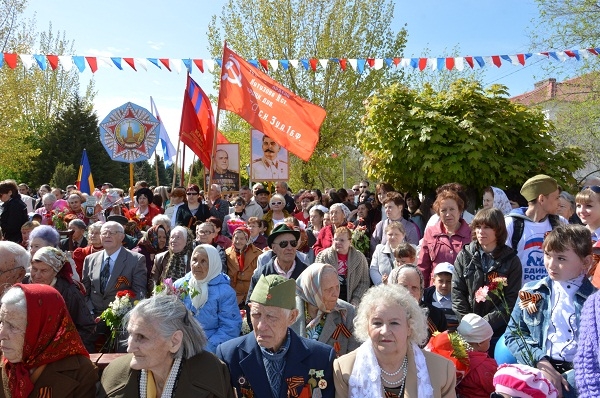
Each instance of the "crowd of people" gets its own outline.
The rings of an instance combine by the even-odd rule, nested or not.
[[[443,184],[433,196],[399,191],[390,184],[361,181],[350,189],[302,189],[293,194],[285,181],[276,181],[274,193],[261,182],[227,195],[214,183],[205,192],[193,183],[185,187],[153,187],[140,180],[132,196],[106,182],[89,196],[68,185],[65,190],[43,185],[33,194],[27,185],[10,180],[0,181],[0,295],[0,346],[3,356],[0,396],[16,397],[186,397],[199,395],[210,397],[600,397],[600,326],[596,320],[600,282],[600,182],[590,179],[575,196],[565,192],[551,176],[535,175],[516,190],[487,187],[476,204],[459,183]],[[136,300],[119,329],[128,342],[116,348],[123,353],[99,373],[88,354],[105,351],[115,329],[105,316],[114,301],[125,294]]]

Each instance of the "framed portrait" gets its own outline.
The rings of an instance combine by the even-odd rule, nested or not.
[[[275,141],[258,130],[251,129],[251,158],[250,177],[252,181],[285,181],[289,180],[289,154],[287,150],[279,145]]]
[[[235,143],[233,144],[217,144],[216,148],[215,157],[212,163],[212,166],[214,170],[213,177],[214,183],[220,185],[223,194],[238,193],[240,186],[240,165],[239,144]],[[210,175],[207,169],[205,176],[205,191],[207,192],[210,185]]]

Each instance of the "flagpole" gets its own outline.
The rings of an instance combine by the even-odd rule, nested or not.
[[[156,182],[156,186],[160,186],[159,178],[158,165],[158,156],[156,152],[155,153],[155,164]]]
[[[217,104],[217,113],[215,123],[215,128],[213,140],[213,145],[211,155],[211,165],[209,175],[209,181],[212,183],[214,175],[214,169],[213,165],[215,160],[216,148],[217,143],[218,129],[220,113],[220,107],[219,109],[221,97],[221,83],[220,81],[219,90]],[[221,70],[221,75],[225,67],[224,60],[224,50],[227,46],[227,41],[224,42],[224,47],[222,55]],[[206,187],[210,190],[210,186]]]
[[[190,172],[188,179],[188,187],[191,183],[191,181],[194,167],[195,159],[195,154],[194,152],[193,157]]]
[[[172,192],[175,188],[176,182],[176,177],[179,154],[181,140],[179,135],[178,140],[178,142],[176,154],[176,158],[174,163],[173,164],[173,171],[172,188]]]
[[[184,185],[185,181],[185,172],[184,168],[185,162],[185,149],[186,147],[184,143],[182,153],[181,172],[181,184]]]

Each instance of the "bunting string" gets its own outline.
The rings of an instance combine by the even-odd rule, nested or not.
[[[556,51],[547,51],[535,53],[522,53],[510,55],[470,56],[428,58],[429,57],[407,58],[366,58],[362,59],[344,58],[329,58],[281,59],[251,59],[247,61],[257,68],[267,71],[275,71],[282,67],[285,71],[290,68],[310,70],[315,72],[325,70],[331,65],[345,71],[350,69],[361,74],[369,69],[376,70],[384,68],[410,68],[422,71],[428,69],[433,71],[474,69],[494,66],[498,68],[506,65],[525,66],[531,57],[542,57],[560,62],[572,59],[577,61],[600,55],[600,48],[588,48],[587,49]],[[95,74],[100,68],[139,71],[151,68],[180,73],[184,70],[191,74],[194,69],[202,73],[211,72],[221,67],[221,59],[199,59],[112,57],[68,55],[3,53],[0,59],[0,68],[5,65],[14,70],[20,62],[26,69],[37,67],[44,71],[62,69],[69,72],[75,66],[80,73],[88,70]]]

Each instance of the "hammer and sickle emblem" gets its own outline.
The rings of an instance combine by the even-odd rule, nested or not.
[[[222,79],[223,80],[227,79],[230,82],[237,85],[241,88],[242,86],[241,80],[241,76],[239,62],[234,58],[230,56],[230,58],[225,64],[225,69],[228,71],[223,74]]]

